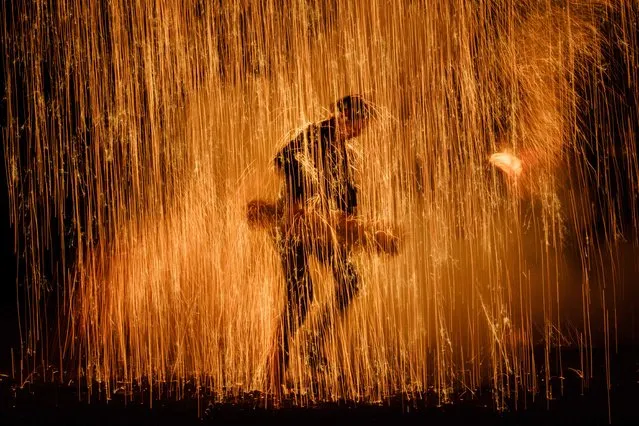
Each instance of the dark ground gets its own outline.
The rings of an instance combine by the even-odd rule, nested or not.
[[[21,387],[19,382],[5,375],[0,376],[0,425],[53,424],[77,425],[86,424],[122,425],[156,424],[160,425],[187,424],[346,424],[353,423],[376,424],[504,424],[607,424],[610,414],[613,424],[639,424],[639,347],[623,347],[611,360],[611,393],[606,393],[604,351],[594,350],[595,373],[589,387],[582,393],[582,382],[573,371],[565,369],[564,392],[560,395],[558,378],[552,381],[555,399],[547,401],[543,391],[535,395],[534,402],[531,394],[520,400],[516,410],[513,401],[506,401],[507,410],[496,411],[490,390],[477,392],[477,396],[467,401],[459,397],[450,404],[439,405],[434,394],[407,397],[397,396],[379,404],[356,404],[352,402],[326,403],[304,408],[294,407],[290,400],[284,402],[280,409],[265,408],[265,397],[257,393],[247,394],[225,403],[214,402],[211,394],[197,397],[194,389],[186,389],[186,397],[178,401],[170,398],[155,399],[150,409],[148,393],[138,390],[126,403],[122,394],[114,394],[111,401],[106,402],[103,395],[94,395],[90,404],[85,389],[80,390],[78,386],[46,383],[39,377]],[[567,349],[562,357],[565,366],[578,365],[578,353]]]

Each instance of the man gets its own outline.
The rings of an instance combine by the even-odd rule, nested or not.
[[[335,114],[326,120],[310,125],[278,152],[275,159],[275,165],[285,178],[284,190],[282,195],[285,221],[290,224],[304,217],[331,218],[336,213],[351,217],[357,214],[357,190],[349,163],[346,146],[347,141],[360,135],[374,114],[370,105],[361,96],[349,95],[337,101],[334,106]],[[339,313],[343,313],[359,290],[359,277],[351,260],[349,245],[332,238],[330,227],[312,224],[302,227],[292,225],[281,228],[278,243],[286,284],[286,304],[278,329],[278,334],[270,362],[271,386],[278,395],[289,360],[289,344],[297,329],[302,326],[307,316],[309,307],[313,300],[313,286],[308,265],[309,256],[313,255],[323,264],[331,267],[336,286],[335,293],[335,304]],[[329,323],[330,313],[326,312],[320,323],[317,337],[320,342]]]

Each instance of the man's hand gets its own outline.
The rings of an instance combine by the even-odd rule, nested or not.
[[[302,240],[308,240],[307,244],[318,246],[332,244],[333,237],[341,244],[350,248],[389,254],[398,254],[401,238],[398,234],[398,230],[386,224],[366,221],[359,217],[340,212],[336,212],[327,217],[312,209],[302,209],[296,208],[290,211],[278,207],[275,202],[260,200],[251,200],[247,206],[247,220],[252,227],[261,228],[268,228],[274,226],[280,226],[285,233],[292,237],[296,237]]]
[[[391,230],[387,224],[382,224],[374,222],[368,222],[359,217],[342,214],[338,214],[333,221],[339,239],[348,246],[360,248],[366,250],[371,250],[379,253],[398,254],[400,243],[400,238],[396,234],[396,230]]]

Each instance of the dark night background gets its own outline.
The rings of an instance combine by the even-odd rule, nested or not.
[[[15,361],[19,362],[20,347],[16,283],[20,284],[18,271],[24,268],[14,250],[14,229],[10,224],[4,152],[4,146],[0,153],[0,287],[0,375],[0,424],[181,424],[202,422],[213,424],[262,424],[266,423],[300,424],[352,423],[359,420],[372,424],[410,423],[453,424],[460,422],[475,424],[556,424],[580,423],[602,424],[608,422],[608,395],[605,388],[605,367],[601,349],[595,350],[596,367],[591,389],[581,395],[580,382],[572,376],[566,378],[564,396],[549,402],[540,393],[533,402],[529,397],[527,410],[496,413],[491,406],[491,396],[487,393],[473,402],[462,402],[448,406],[436,407],[429,401],[427,408],[423,401],[407,403],[399,398],[385,407],[355,406],[346,403],[326,405],[317,409],[285,408],[279,411],[262,410],[250,396],[234,405],[215,405],[209,407],[206,399],[187,398],[178,402],[155,402],[153,409],[148,408],[148,399],[126,404],[116,398],[108,404],[102,401],[89,404],[79,399],[82,395],[76,386],[46,383],[36,383],[22,387],[11,377],[11,348],[15,353]],[[623,340],[619,351],[611,361],[612,374],[611,407],[613,423],[639,422],[639,348],[636,335],[631,333]],[[635,135],[639,135],[639,126],[636,121],[635,88],[629,86],[626,71],[628,67],[620,59],[620,51],[612,49],[609,53],[612,59],[612,71],[606,84],[622,97],[610,95],[611,104],[621,116],[635,117],[632,123]],[[6,89],[5,68],[8,64],[5,56],[0,54],[0,79],[2,86],[0,109],[0,125],[4,142],[6,127]],[[614,196],[621,200],[624,207],[619,217],[629,226],[630,203],[637,202],[621,182],[614,188],[621,188]],[[17,96],[18,117],[23,120],[24,89],[18,79],[13,89]],[[2,11],[5,22],[11,22],[11,8]],[[632,322],[628,328],[632,331],[638,329],[633,316],[623,320]],[[593,123],[588,118],[592,111],[584,111],[584,123]],[[620,134],[620,129],[613,122],[609,130]],[[566,360],[579,356],[574,351],[565,355]],[[592,162],[603,161],[590,153]],[[611,150],[621,150],[620,143]],[[610,27],[609,35],[614,36],[614,29]],[[629,67],[636,70],[637,64]],[[197,414],[200,407],[201,419]]]
[[[1,244],[0,251],[0,373],[7,373],[7,366],[10,366],[10,348],[19,349],[17,304],[16,299],[17,257],[14,253],[14,234],[15,228],[10,226],[9,203],[3,147],[0,151],[0,237]],[[0,65],[0,77],[3,82],[2,99],[0,105],[0,126],[4,133],[6,118],[6,98],[4,94],[4,57]]]

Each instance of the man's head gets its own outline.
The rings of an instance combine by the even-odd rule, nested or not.
[[[345,132],[347,137],[350,138],[359,136],[368,123],[370,119],[374,117],[375,113],[371,105],[358,95],[348,95],[338,100],[335,104],[335,108],[337,112],[337,117],[340,124],[344,126]]]

